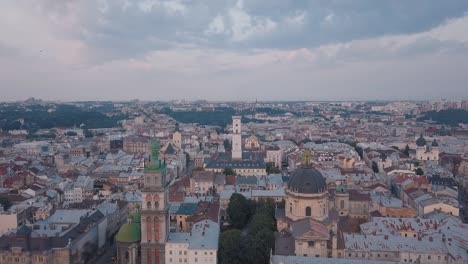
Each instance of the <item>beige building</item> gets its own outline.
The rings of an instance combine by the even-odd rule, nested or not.
[[[306,167],[304,168],[300,168],[294,171],[290,179],[286,190],[285,211],[286,217],[295,220],[302,219],[306,217],[310,217],[316,220],[321,221],[325,220],[328,216],[329,210],[328,198],[329,196],[325,179],[319,171],[310,167]]]
[[[258,139],[255,135],[251,135],[251,136],[245,139],[245,141],[244,145],[245,149],[251,150],[258,149],[260,148],[260,144]]]
[[[129,136],[123,139],[123,150],[128,153],[137,154],[146,154],[150,152],[151,141],[148,137],[138,136]]]
[[[434,138],[434,140],[429,147],[427,142],[422,135],[416,140],[416,159],[423,161],[426,160],[439,160],[439,150],[437,141]]]
[[[282,160],[282,151],[279,147],[275,146],[270,146],[272,147],[267,147],[266,152],[266,157],[265,162],[268,163],[273,163],[276,167],[281,168]]]
[[[18,218],[17,213],[3,212],[0,215],[0,236],[1,236],[6,233],[17,228],[18,226]]]

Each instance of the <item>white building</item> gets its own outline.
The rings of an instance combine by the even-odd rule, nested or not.
[[[241,116],[234,116],[232,117],[233,121],[233,125],[232,146],[232,160],[241,160],[242,158],[242,149],[241,128]]]
[[[67,204],[75,203],[79,203],[83,202],[86,198],[92,197],[93,191],[93,185],[94,181],[88,176],[79,176],[74,183],[70,183],[64,187],[64,202]]]
[[[267,147],[266,152],[266,157],[265,162],[268,163],[274,163],[275,166],[279,168],[281,168],[282,160],[282,151],[279,147],[275,146],[270,146],[272,147]]]
[[[210,220],[204,220],[194,224],[190,233],[170,233],[167,241],[165,245],[165,263],[168,264],[172,263],[205,264],[216,264],[217,262],[218,240],[220,231],[219,224]]]
[[[434,139],[430,146],[427,143],[427,142],[422,135],[416,140],[416,159],[423,161],[426,160],[439,160],[439,150],[437,141]]]

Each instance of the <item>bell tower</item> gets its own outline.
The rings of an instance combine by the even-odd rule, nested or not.
[[[150,160],[145,164],[144,177],[144,186],[142,190],[141,221],[141,259],[143,264],[165,264],[165,242],[167,241],[169,217],[168,210],[167,187],[165,161],[159,160],[159,145],[154,138],[152,142]]]
[[[242,151],[241,124],[241,116],[234,116],[232,117],[233,121],[233,125],[232,146],[232,160],[241,160],[242,158]]]

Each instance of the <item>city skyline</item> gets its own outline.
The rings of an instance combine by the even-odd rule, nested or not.
[[[15,101],[35,97],[47,100],[75,101],[94,100],[172,100],[177,99],[223,101],[259,100],[264,101],[339,101],[400,100],[467,99],[468,41],[468,1],[394,1],[390,2],[356,1],[352,3],[310,1],[289,1],[278,3],[263,1],[229,1],[221,3],[214,1],[193,2],[175,1],[21,1],[5,1],[0,4],[0,23],[5,26],[0,29],[0,84],[3,101]]]

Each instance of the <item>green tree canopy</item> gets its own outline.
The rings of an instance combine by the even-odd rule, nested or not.
[[[424,172],[421,168],[417,168],[415,171],[416,175],[424,175]]]
[[[229,217],[231,225],[235,228],[242,229],[246,226],[249,219],[251,215],[251,212],[249,202],[242,194],[235,193],[231,196],[227,211]]]
[[[357,146],[355,148],[356,153],[357,152],[361,159],[363,158],[363,149],[361,147]]]
[[[232,146],[231,142],[227,139],[225,139],[223,143],[225,151],[232,151]]]
[[[408,156],[409,156],[410,149],[408,145],[406,145],[403,151],[404,154]]]
[[[236,229],[232,229],[222,233],[220,237],[220,241],[219,258],[221,264],[244,264],[244,261],[242,257],[243,240],[241,231]]]
[[[227,176],[228,175],[235,175],[235,171],[231,168],[227,168],[229,167],[225,168],[224,167],[223,174]]]
[[[267,174],[272,174],[281,173],[281,172],[280,168],[276,167],[274,164],[274,163],[269,162],[267,163],[266,164],[266,170]]]
[[[379,173],[379,169],[377,164],[374,160],[372,163],[372,169],[374,172],[375,173]]]

